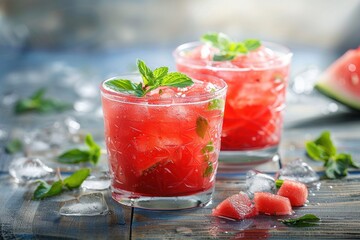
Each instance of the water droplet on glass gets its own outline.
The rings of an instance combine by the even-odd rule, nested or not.
[[[53,172],[54,174],[54,170],[50,168],[43,163],[37,158],[32,158],[22,157],[20,158],[14,159],[11,163],[9,167],[9,174],[14,178],[16,182],[21,183],[41,179],[50,176]]]
[[[304,162],[300,159],[297,159],[293,161],[284,166],[280,171],[279,169],[279,179],[286,179],[293,180],[305,183],[309,183],[314,182],[319,180],[319,176],[308,164]]]
[[[79,198],[67,201],[65,203],[61,208],[59,211],[60,215],[67,216],[94,216],[103,215],[107,214],[109,210],[106,202],[102,193],[89,193],[91,194],[81,195]]]
[[[275,181],[273,177],[269,175],[268,175],[251,170],[247,172],[246,179],[246,186],[247,192],[250,197],[253,197],[254,193],[257,192],[269,192],[273,193],[275,190]]]
[[[110,177],[108,172],[101,172],[99,173],[93,172],[91,176],[90,176],[83,182],[81,186],[84,188],[91,190],[105,190],[109,188],[110,184]]]

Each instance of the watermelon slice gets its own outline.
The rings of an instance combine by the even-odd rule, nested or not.
[[[302,206],[306,203],[308,195],[308,190],[305,184],[299,182],[288,180],[284,180],[284,181],[279,190],[277,194],[281,196],[286,197],[290,200],[291,206],[293,206],[297,207]]]
[[[231,196],[227,198],[223,201],[214,209],[213,208],[212,215],[214,216],[232,219],[235,220],[241,220],[246,218],[250,218],[258,214],[255,207],[254,206],[249,198],[245,193],[241,192],[237,194]]]
[[[316,89],[322,93],[356,110],[360,110],[360,47],[356,49],[348,51],[342,56],[338,59],[328,68],[321,74],[318,81],[315,86]]]
[[[254,195],[254,200],[257,211],[268,215],[291,215],[292,213],[292,208],[289,199],[285,197],[266,192],[256,192]]]

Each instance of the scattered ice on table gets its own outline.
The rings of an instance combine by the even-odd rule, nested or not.
[[[88,100],[82,99],[83,100],[79,100],[75,102],[74,107],[77,112],[90,112],[94,110],[94,106],[95,107],[93,102]]]
[[[80,140],[79,131],[81,126],[73,117],[68,117],[61,121],[57,121],[50,125],[45,127],[36,129],[33,131],[25,135],[24,140],[25,144],[25,148],[28,154],[33,155],[40,153],[46,152],[50,152],[50,150],[58,149],[67,144],[81,141]]]
[[[40,159],[36,158],[32,158],[22,157],[13,160],[9,167],[9,174],[14,178],[16,182],[23,183],[29,181],[40,179],[50,176],[55,171],[51,168],[50,168],[43,163],[42,163]]]
[[[293,161],[284,166],[283,168],[279,170],[279,179],[286,179],[293,180],[301,182],[306,183],[314,182],[319,180],[319,176],[308,164],[304,162],[300,159],[297,159]]]
[[[109,188],[110,184],[110,177],[108,172],[103,172],[97,173],[93,172],[91,176],[90,176],[83,182],[81,186],[84,188],[91,190],[105,190]]]
[[[59,211],[60,215],[69,216],[92,216],[103,215],[107,214],[109,210],[106,202],[102,193],[91,193],[89,194],[83,195],[76,199],[66,201]]]
[[[269,175],[268,175],[251,170],[247,172],[246,181],[246,186],[247,192],[250,197],[253,197],[254,192],[269,192],[273,193],[275,190],[275,182],[274,178]]]

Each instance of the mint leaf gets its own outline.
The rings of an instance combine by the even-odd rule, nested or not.
[[[320,146],[313,142],[310,141],[306,143],[306,148],[308,156],[314,160],[320,161],[324,161],[330,158],[326,150],[323,146]]]
[[[98,162],[100,158],[101,153],[101,149],[99,145],[97,145],[90,134],[88,134],[85,139],[85,143],[86,143],[90,150],[89,151],[89,160],[92,164],[96,165]]]
[[[261,46],[261,42],[259,40],[255,39],[248,39],[244,41],[245,48],[249,51],[252,51],[257,49]]]
[[[193,84],[193,80],[184,74],[176,72],[174,72],[166,75],[161,82],[162,87],[163,86],[167,86],[180,87],[180,88],[189,86]]]
[[[156,68],[153,72],[154,77],[157,79],[165,77],[168,73],[168,67],[158,67],[160,68]]]
[[[129,80],[123,79],[115,79],[105,82],[105,86],[106,86],[111,89],[118,92],[124,92],[133,93],[137,90],[137,86]],[[142,85],[141,88],[142,90]]]
[[[89,162],[95,165],[97,164],[100,158],[101,154],[101,149],[99,145],[95,142],[90,134],[88,134],[85,138],[85,144],[88,146],[89,150],[72,149],[67,151],[63,153],[57,157],[57,161],[68,164],[74,164],[82,162]]]
[[[85,169],[81,169],[75,172],[70,176],[64,179],[63,181],[63,185],[69,189],[71,190],[72,189],[80,187],[84,180],[89,176],[91,171],[90,170],[89,168],[83,168]]]
[[[261,46],[261,41],[254,39],[248,39],[242,42],[235,42],[231,40],[228,36],[222,33],[216,33],[213,32],[205,34],[200,38],[202,42],[206,43],[219,50],[219,53],[214,54],[213,59],[215,61],[228,61],[232,60],[239,55],[243,54],[247,54],[249,51],[253,51],[257,49]]]
[[[17,153],[17,152],[21,151],[23,147],[22,142],[18,139],[14,139],[12,140],[6,144],[5,148],[4,148],[6,153],[11,154]]]
[[[330,179],[336,179],[345,177],[348,173],[348,168],[359,168],[352,158],[351,154],[341,153],[337,154],[337,150],[332,141],[330,136],[330,132],[324,131],[316,140],[312,141],[308,141],[306,144],[306,149],[307,153],[311,159],[324,162],[325,172],[326,177]]]
[[[62,190],[63,184],[61,180],[59,180],[55,182],[51,185],[41,180],[39,180],[39,184],[40,183],[34,192],[33,197],[33,199],[38,200],[43,199],[49,197],[55,196],[61,194]]]
[[[145,63],[145,62],[139,59],[138,58],[137,65],[138,69],[140,73],[141,74],[145,85],[153,85],[154,83],[154,75],[152,71]]]
[[[137,84],[133,83],[129,80],[119,79],[121,80],[110,80],[105,82],[105,85],[111,89],[118,92],[127,92],[135,95],[139,97],[143,97],[144,96],[151,91],[157,88],[162,86],[177,87],[181,88],[189,86],[193,84],[193,80],[184,74],[176,72],[168,73],[168,67],[161,67],[157,68],[153,71],[146,65],[144,61],[138,59],[137,66],[143,80],[143,83],[139,83]]]
[[[70,150],[65,152],[59,156],[57,158],[58,161],[62,163],[71,164],[76,164],[81,162],[85,162],[89,161],[90,156],[89,151],[83,151],[79,149],[72,149]]]
[[[276,188],[280,188],[282,185],[284,181],[285,180],[277,179],[275,182]]]
[[[317,224],[316,223],[320,221],[320,218],[313,214],[306,214],[298,218],[286,219],[280,219],[278,220],[288,226],[303,227],[313,226]]]
[[[211,176],[211,175],[213,172],[214,171],[212,162],[210,161],[208,161],[208,165],[204,172],[204,175],[202,176],[207,177]]]
[[[199,116],[196,121],[196,132],[199,137],[204,138],[207,131],[209,125],[207,119],[201,116]]]
[[[214,99],[210,101],[208,106],[208,110],[222,110],[224,109],[225,101],[222,99]]]
[[[88,168],[84,168],[86,169],[81,169],[75,172],[71,175],[63,180],[59,180],[50,185],[46,182],[41,180],[37,181],[40,183],[35,190],[33,195],[33,199],[38,200],[58,195],[62,193],[64,189],[64,187],[68,188],[70,190],[80,187],[83,182],[90,174],[90,169]]]
[[[215,148],[212,141],[210,141],[207,145],[202,148],[202,150],[201,150],[203,154],[212,152],[216,149]]]
[[[48,98],[44,98],[45,92],[45,88],[40,88],[42,89],[37,90],[31,97],[23,99],[18,100],[15,104],[14,112],[17,114],[21,114],[29,112],[48,113],[58,111],[63,111],[67,109],[71,106],[70,104],[58,101]]]

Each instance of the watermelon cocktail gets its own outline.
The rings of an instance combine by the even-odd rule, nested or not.
[[[253,163],[273,159],[276,155],[280,139],[283,119],[282,115],[285,105],[285,95],[289,71],[289,67],[292,54],[285,48],[279,45],[271,43],[265,43],[255,40],[249,40],[237,43],[230,41],[227,36],[220,34],[208,34],[203,37],[203,42],[188,43],[180,46],[175,50],[174,55],[176,62],[177,70],[187,74],[196,73],[219,77],[226,81],[228,88],[221,144],[220,162],[222,167],[232,169],[240,163]]]
[[[131,81],[115,85],[108,84],[112,79],[106,80],[101,86],[105,128],[105,136],[112,184],[111,185],[113,198],[120,203],[136,207],[154,209],[177,209],[201,206],[210,201],[213,190],[220,148],[220,139],[223,117],[225,95],[227,87],[224,81],[210,76],[195,76],[192,80],[183,74],[171,73],[175,79],[172,83],[167,76],[167,68],[159,68],[152,71],[139,61],[138,66],[141,74],[132,74],[119,77]],[[142,79],[147,78],[142,84]],[[143,93],[141,88],[146,89]]]

